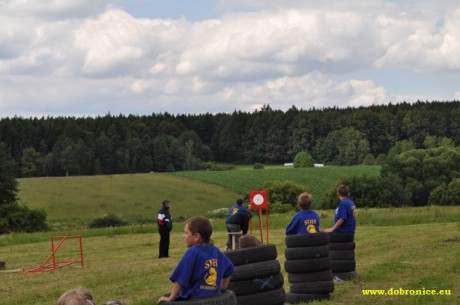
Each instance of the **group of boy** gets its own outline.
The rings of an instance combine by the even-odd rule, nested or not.
[[[192,297],[203,297],[221,293],[228,285],[235,268],[229,258],[211,243],[212,225],[206,217],[196,216],[186,221],[184,228],[184,238],[187,249],[184,255],[170,276],[173,286],[171,293],[164,295],[157,300],[157,304],[168,302],[188,299]],[[286,234],[312,234],[320,232],[318,214],[311,209],[312,201],[312,196],[307,192],[300,194],[297,204],[301,210],[294,217],[286,229]],[[323,230],[323,232],[332,232],[350,234],[354,234],[356,227],[356,205],[348,198],[349,190],[347,186],[342,185],[337,188],[337,195],[340,201],[335,213],[334,226]],[[243,234],[247,234],[247,226],[250,216],[250,211],[243,206],[243,200],[239,199],[237,204],[229,209],[229,213],[226,223],[228,232],[243,229]],[[172,229],[172,218],[169,213],[169,201],[166,209],[168,213],[161,209],[158,218],[159,227],[169,223]],[[226,250],[230,249],[231,241],[229,233],[229,240],[226,244]],[[160,243],[160,257],[163,257],[161,251],[161,240]],[[244,223],[240,224],[243,218]]]

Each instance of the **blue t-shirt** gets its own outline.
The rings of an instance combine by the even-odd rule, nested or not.
[[[237,213],[238,212],[244,212],[249,213],[249,210],[246,208],[242,206],[236,205],[234,206],[230,208],[229,207],[229,212],[228,217],[229,217]]]
[[[227,277],[234,273],[235,269],[231,261],[219,249],[212,245],[195,245],[188,248],[181,260],[171,275],[170,280],[178,283],[182,286],[180,292],[180,297],[187,299],[193,296],[206,296],[218,293],[221,293],[221,285],[222,279]]]
[[[312,210],[302,210],[295,215],[286,229],[286,235],[301,234],[311,233],[315,233],[319,232],[319,217],[317,213]]]
[[[340,218],[344,221],[341,226],[334,231],[334,232],[338,233],[355,234],[356,226],[356,207],[355,203],[351,200],[345,197],[339,204],[335,214],[334,225]]]

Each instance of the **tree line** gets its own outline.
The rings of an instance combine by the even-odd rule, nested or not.
[[[140,116],[134,115],[108,115],[93,117],[20,117],[4,118],[0,120],[0,139],[15,162],[15,172],[18,177],[79,175],[174,171],[210,168],[216,163],[254,163],[275,164],[292,162],[298,152],[308,152],[316,163],[340,165],[351,165],[383,161],[396,147],[427,148],[446,144],[457,147],[460,143],[460,101],[438,102],[418,102],[413,104],[405,103],[352,108],[299,109],[293,106],[288,111],[274,110],[268,104],[251,113],[247,112],[191,114],[174,115],[167,113]]]

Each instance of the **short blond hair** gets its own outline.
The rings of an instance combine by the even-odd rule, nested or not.
[[[301,210],[308,210],[311,208],[312,202],[312,195],[307,192],[304,192],[299,195],[297,204]]]
[[[94,305],[92,294],[85,288],[77,288],[70,290],[62,294],[58,300],[58,305]]]

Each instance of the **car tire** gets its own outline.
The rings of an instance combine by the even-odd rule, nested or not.
[[[235,271],[232,275],[231,278],[232,281],[238,281],[251,279],[258,278],[264,278],[275,275],[279,274],[281,270],[280,264],[278,260],[269,260],[271,261],[266,261],[249,264],[236,266]]]
[[[331,281],[333,278],[333,274],[330,269],[325,271],[314,272],[306,273],[288,273],[288,279],[289,283],[309,282],[324,281]]]
[[[267,277],[261,278],[254,278],[249,280],[235,281],[231,280],[227,288],[228,289],[233,291],[238,297],[243,295],[254,294],[266,291],[273,290],[277,289],[282,287],[284,283],[284,277],[280,272],[279,274]]]
[[[288,248],[301,247],[306,247],[315,246],[326,245],[329,243],[330,239],[329,234],[324,232],[317,232],[319,233],[309,234],[303,234],[287,235],[285,238],[286,247]]]
[[[285,258],[288,260],[305,259],[316,258],[325,257],[329,256],[329,249],[327,245],[323,245],[319,246],[307,247],[285,248]]]
[[[285,271],[289,273],[306,273],[327,270],[331,269],[330,268],[329,260],[328,256],[323,258],[308,259],[294,260],[286,260],[284,264]]]
[[[264,261],[273,260],[277,258],[277,250],[275,244],[266,244],[258,246],[246,248],[235,250],[225,251],[224,253],[232,262],[234,266],[236,266]]]

